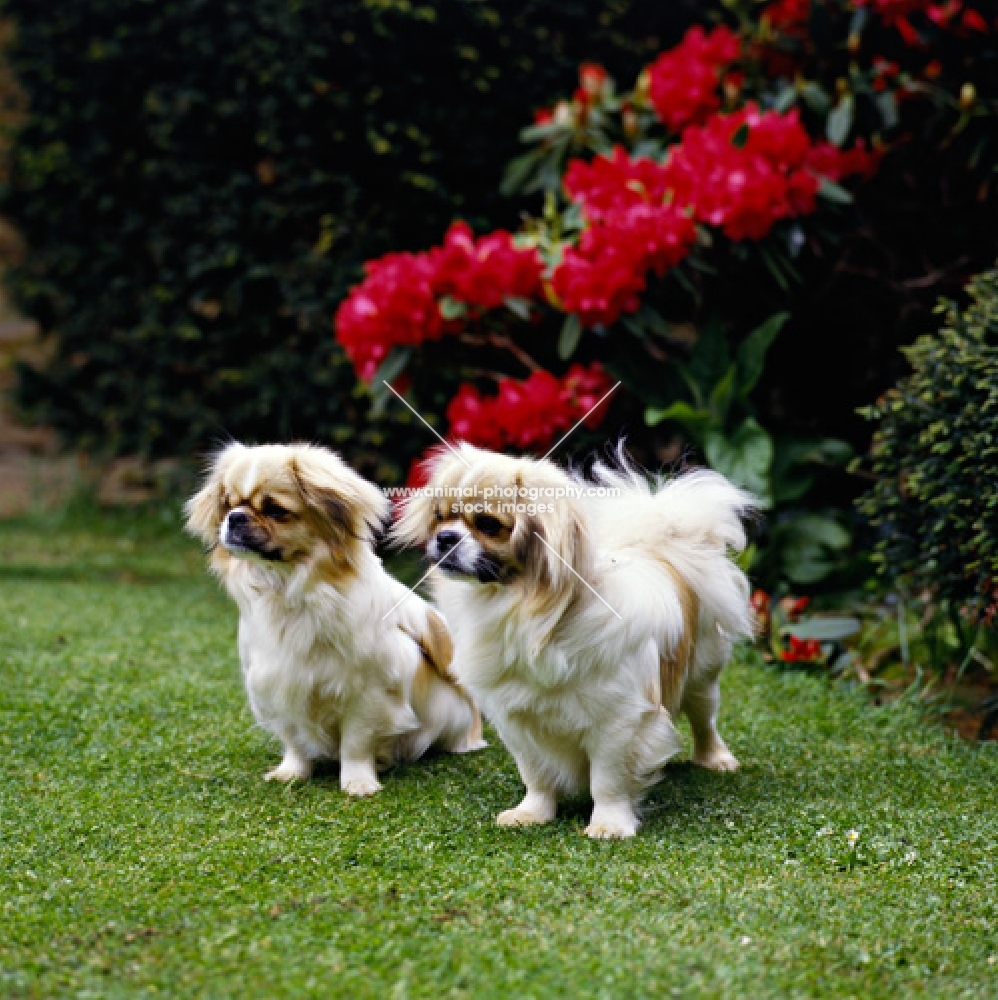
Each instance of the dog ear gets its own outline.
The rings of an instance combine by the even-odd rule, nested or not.
[[[356,473],[333,452],[309,445],[297,447],[291,461],[291,472],[304,502],[309,509],[321,522],[324,534],[344,545],[350,537],[371,543],[384,526],[389,512],[389,502],[380,489]]]
[[[428,480],[426,486],[418,488],[404,497],[399,506],[396,520],[392,528],[391,535],[394,543],[400,546],[422,546],[427,542],[437,522],[437,512],[446,513],[457,498],[440,494],[448,487],[457,487],[477,451],[470,445],[462,444],[456,452],[451,447],[437,447],[422,464]]]
[[[186,530],[207,546],[213,546],[218,540],[219,529],[226,513],[223,501],[223,482],[226,471],[234,459],[244,448],[242,444],[232,443],[221,450],[210,461],[202,488],[186,502],[184,509]]]
[[[566,475],[552,466],[525,469],[517,478],[516,486],[529,491],[533,487],[554,488],[555,494],[548,510],[518,520],[512,539],[514,554],[524,568],[525,612],[535,624],[535,653],[543,646],[561,615],[584,582],[590,579],[593,565],[592,550],[583,513],[577,501],[567,494],[572,483]]]

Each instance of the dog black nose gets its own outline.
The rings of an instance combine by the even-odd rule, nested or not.
[[[437,538],[437,544],[438,550],[442,553],[453,549],[461,540],[461,534],[453,530],[445,530],[438,533]]]
[[[228,525],[230,529],[245,527],[249,524],[249,516],[243,511],[237,509],[229,512],[228,517]]]

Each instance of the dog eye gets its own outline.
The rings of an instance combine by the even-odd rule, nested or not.
[[[500,520],[494,517],[482,514],[484,515],[477,515],[474,522],[475,528],[483,534],[492,537],[497,536],[502,531],[504,526]]]
[[[280,522],[285,520],[291,515],[290,511],[268,497],[269,498],[265,498],[261,506],[261,513],[266,517],[272,520]]]

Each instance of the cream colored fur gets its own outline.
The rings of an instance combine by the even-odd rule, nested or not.
[[[595,803],[587,834],[596,838],[627,837],[637,832],[637,801],[681,745],[673,720],[684,711],[692,723],[695,763],[722,771],[739,766],[717,732],[718,676],[736,640],[752,635],[748,581],[729,556],[746,545],[741,518],[753,508],[752,499],[713,471],[694,471],[654,487],[624,464],[618,470],[596,467],[596,484],[621,491],[619,496],[553,499],[554,511],[506,515],[502,531],[481,531],[474,516],[454,514],[448,501],[421,496],[410,499],[394,531],[406,543],[428,542],[430,559],[438,558],[441,532],[457,533],[462,540],[445,562],[457,572],[435,571],[431,577],[435,599],[451,626],[455,643],[454,671],[470,690],[516,760],[527,792],[521,804],[497,817],[502,825],[527,825],[552,820],[561,794],[588,790]],[[440,451],[433,467],[430,487],[494,488],[515,485],[525,490],[586,486],[585,482],[544,461],[498,455],[463,445],[459,457]],[[481,582],[471,577],[484,558],[508,568],[501,582]]]
[[[379,791],[377,770],[396,762],[416,760],[433,744],[458,753],[482,746],[479,716],[469,695],[450,678],[451,639],[441,616],[387,573],[373,550],[372,533],[388,512],[383,493],[348,468],[333,453],[307,445],[247,447],[233,443],[216,457],[201,491],[187,504],[188,528],[212,548],[211,565],[240,609],[238,648],[249,702],[257,722],[283,743],[284,759],[265,777],[282,781],[309,778],[315,760],[326,758],[340,761],[342,789],[360,797]]]

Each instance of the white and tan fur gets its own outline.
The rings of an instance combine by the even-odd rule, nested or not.
[[[249,703],[258,723],[283,743],[284,759],[265,778],[286,781],[308,779],[316,759],[339,759],[342,790],[364,797],[380,790],[377,769],[420,757],[432,744],[459,753],[482,746],[480,717],[470,697],[450,673],[452,641],[443,617],[386,572],[373,549],[373,534],[388,515],[388,502],[380,490],[347,467],[334,453],[309,445],[247,447],[232,443],[214,458],[202,489],[186,504],[187,528],[211,548],[210,565],[240,608],[238,646]]]
[[[673,720],[684,711],[692,724],[695,763],[716,770],[733,770],[739,765],[717,732],[718,677],[737,639],[752,635],[748,580],[729,556],[745,547],[742,517],[753,509],[753,499],[713,471],[696,470],[654,487],[622,461],[617,469],[596,466],[595,483],[619,492],[619,496],[538,498],[554,510],[528,512],[454,513],[460,498],[420,495],[410,498],[393,532],[399,542],[425,544],[431,561],[444,560],[432,576],[434,597],[451,625],[455,641],[455,673],[471,691],[515,759],[527,791],[522,803],[497,817],[502,826],[550,822],[562,793],[589,790],[595,804],[586,833],[597,838],[629,837],[636,832],[638,799],[681,745]],[[519,488],[526,507],[531,492],[588,485],[546,461],[509,457],[462,445],[457,455],[441,450],[433,460],[430,489],[479,487],[478,503],[487,488]]]

